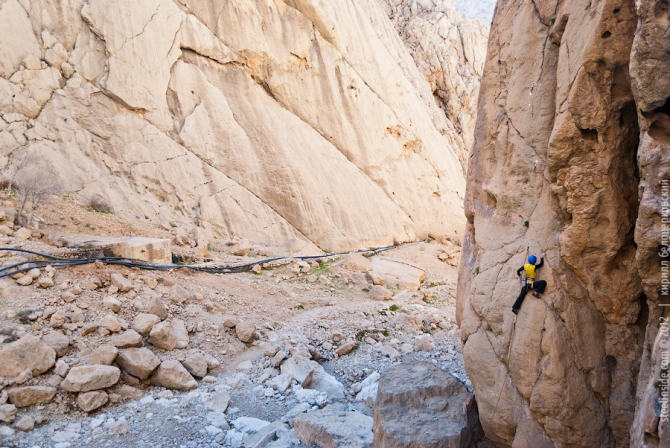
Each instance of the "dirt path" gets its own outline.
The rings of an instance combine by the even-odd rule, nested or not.
[[[109,266],[90,265],[56,271],[53,287],[19,286],[12,278],[0,279],[0,329],[10,341],[28,333],[44,337],[55,331],[68,337],[70,344],[61,360],[71,367],[86,365],[97,348],[111,346],[114,336],[100,329],[82,336],[82,328],[112,314],[123,328],[132,328],[137,315],[146,311],[147,303],[156,297],[163,302],[172,318],[182,320],[189,333],[188,347],[169,351],[156,348],[147,337],[141,343],[152,350],[161,361],[173,359],[183,361],[195,352],[208,357],[209,373],[194,391],[180,392],[159,387],[124,374],[118,384],[108,390],[109,403],[87,414],[77,406],[76,395],[59,389],[52,403],[20,408],[12,425],[3,425],[0,446],[35,447],[144,446],[240,446],[263,422],[286,421],[290,427],[271,446],[289,446],[298,441],[290,428],[291,414],[331,402],[348,403],[352,408],[371,416],[372,411],[358,395],[363,380],[395,363],[425,358],[471,386],[463,366],[454,315],[454,299],[457,268],[440,260],[439,256],[456,248],[435,242],[414,244],[384,253],[384,257],[424,269],[426,278],[417,292],[388,287],[392,300],[374,300],[371,293],[352,280],[353,273],[341,267],[341,260],[325,260],[300,273],[295,262],[256,273],[216,275],[179,270],[168,272],[152,272]],[[280,350],[291,356],[306,352],[341,386],[341,395],[302,387],[295,381],[283,392],[273,382],[281,370],[273,367],[273,355]],[[116,218],[77,209],[79,227],[103,229],[113,236],[122,225]],[[7,238],[4,244],[44,251],[54,251],[44,240]],[[256,338],[247,344],[241,342],[230,323],[256,325]],[[57,387],[62,378],[50,371],[21,385]],[[135,286],[124,294],[111,285],[111,274],[121,274]],[[207,401],[221,393],[230,394],[230,405],[223,409],[208,409]],[[52,320],[45,315],[63,311],[67,322],[64,327],[52,328]],[[35,429],[24,433],[16,425],[25,416],[35,421]],[[358,344],[350,353],[338,356],[336,351],[349,342]],[[121,308],[113,313],[104,302],[111,297],[117,300]],[[6,391],[18,386],[13,379],[1,380]],[[219,254],[231,260],[255,260],[253,252],[250,257],[242,258]],[[20,255],[4,259],[4,265],[20,259]],[[77,293],[70,302],[65,293],[73,291]],[[165,236],[159,228],[152,236]]]

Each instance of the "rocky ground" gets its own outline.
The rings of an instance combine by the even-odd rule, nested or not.
[[[385,252],[369,259],[356,255],[257,266],[254,272],[215,275],[183,269],[146,271],[98,263],[56,270],[47,268],[1,279],[0,330],[3,336],[0,403],[1,446],[33,447],[116,446],[289,446],[321,442],[309,438],[317,422],[338,420],[333,415],[346,416],[345,427],[360,425],[363,439],[372,437],[372,411],[379,375],[393,365],[424,360],[451,374],[471,389],[463,365],[454,317],[454,300],[458,246],[449,240],[416,243]],[[184,257],[251,262],[292,249],[248,247],[243,241],[210,241],[206,248],[180,229],[162,229],[87,209],[66,200],[52,199],[42,211],[40,229],[21,229],[13,224],[13,198],[7,197],[5,203],[2,246],[53,252],[72,250],[55,246],[96,235],[115,236],[127,234],[172,238],[180,243],[173,250]],[[1,252],[4,266],[26,258],[19,253]],[[294,429],[294,418],[305,420]]]

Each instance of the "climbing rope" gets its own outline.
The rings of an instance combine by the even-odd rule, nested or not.
[[[507,356],[507,360],[509,366],[511,359],[512,347],[514,339],[516,324],[517,316],[515,313],[510,333],[510,343],[508,349]],[[489,420],[489,426],[494,418],[497,411],[498,404],[504,387],[504,382],[501,387],[494,407],[494,411]],[[525,259],[527,259],[530,252],[531,242],[529,242],[526,248],[525,255]],[[522,282],[522,287],[526,287],[525,286]]]

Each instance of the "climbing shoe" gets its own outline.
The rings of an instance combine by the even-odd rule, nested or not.
[[[519,309],[515,308],[512,308],[512,312],[515,314],[518,314]]]
[[[540,298],[540,294],[537,292],[533,292],[532,295],[537,298]]]

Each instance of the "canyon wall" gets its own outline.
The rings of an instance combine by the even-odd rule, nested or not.
[[[483,69],[489,32],[487,27],[480,22],[470,20],[457,11],[450,0],[427,0],[423,2],[412,0],[387,0],[387,14],[410,52],[417,66],[428,82],[435,101],[445,113],[448,119],[455,127],[462,142],[457,146],[461,149],[460,158],[466,161],[473,144],[478,92]]]
[[[81,202],[101,204],[119,214],[221,238],[242,237],[252,242],[279,245],[297,239],[330,251],[406,241],[429,234],[461,234],[465,168],[470,141],[461,137],[462,120],[470,124],[472,111],[446,115],[436,100],[424,73],[420,71],[387,16],[386,5],[375,0],[232,0],[221,2],[206,0],[0,0],[0,49],[0,165],[10,177],[13,161],[27,154],[53,165],[66,190]],[[463,53],[482,55],[484,40],[478,39],[479,49],[463,47]],[[476,88],[477,80],[471,77],[464,81],[471,93]]]
[[[670,64],[670,19],[667,0],[521,0],[499,0],[494,16],[480,95],[474,147],[468,170],[465,209],[468,222],[459,276],[458,311],[466,367],[472,381],[485,434],[496,446],[529,447],[670,447],[670,424],[659,419],[661,412],[662,354],[668,335],[659,329],[662,318],[670,316],[661,293],[663,250],[662,207],[667,208],[668,197],[663,188],[670,166],[670,81],[667,75]],[[548,253],[539,278],[548,282],[547,292],[539,300],[528,294],[516,320],[511,308],[521,288],[515,272],[524,263],[528,243],[532,254]]]

